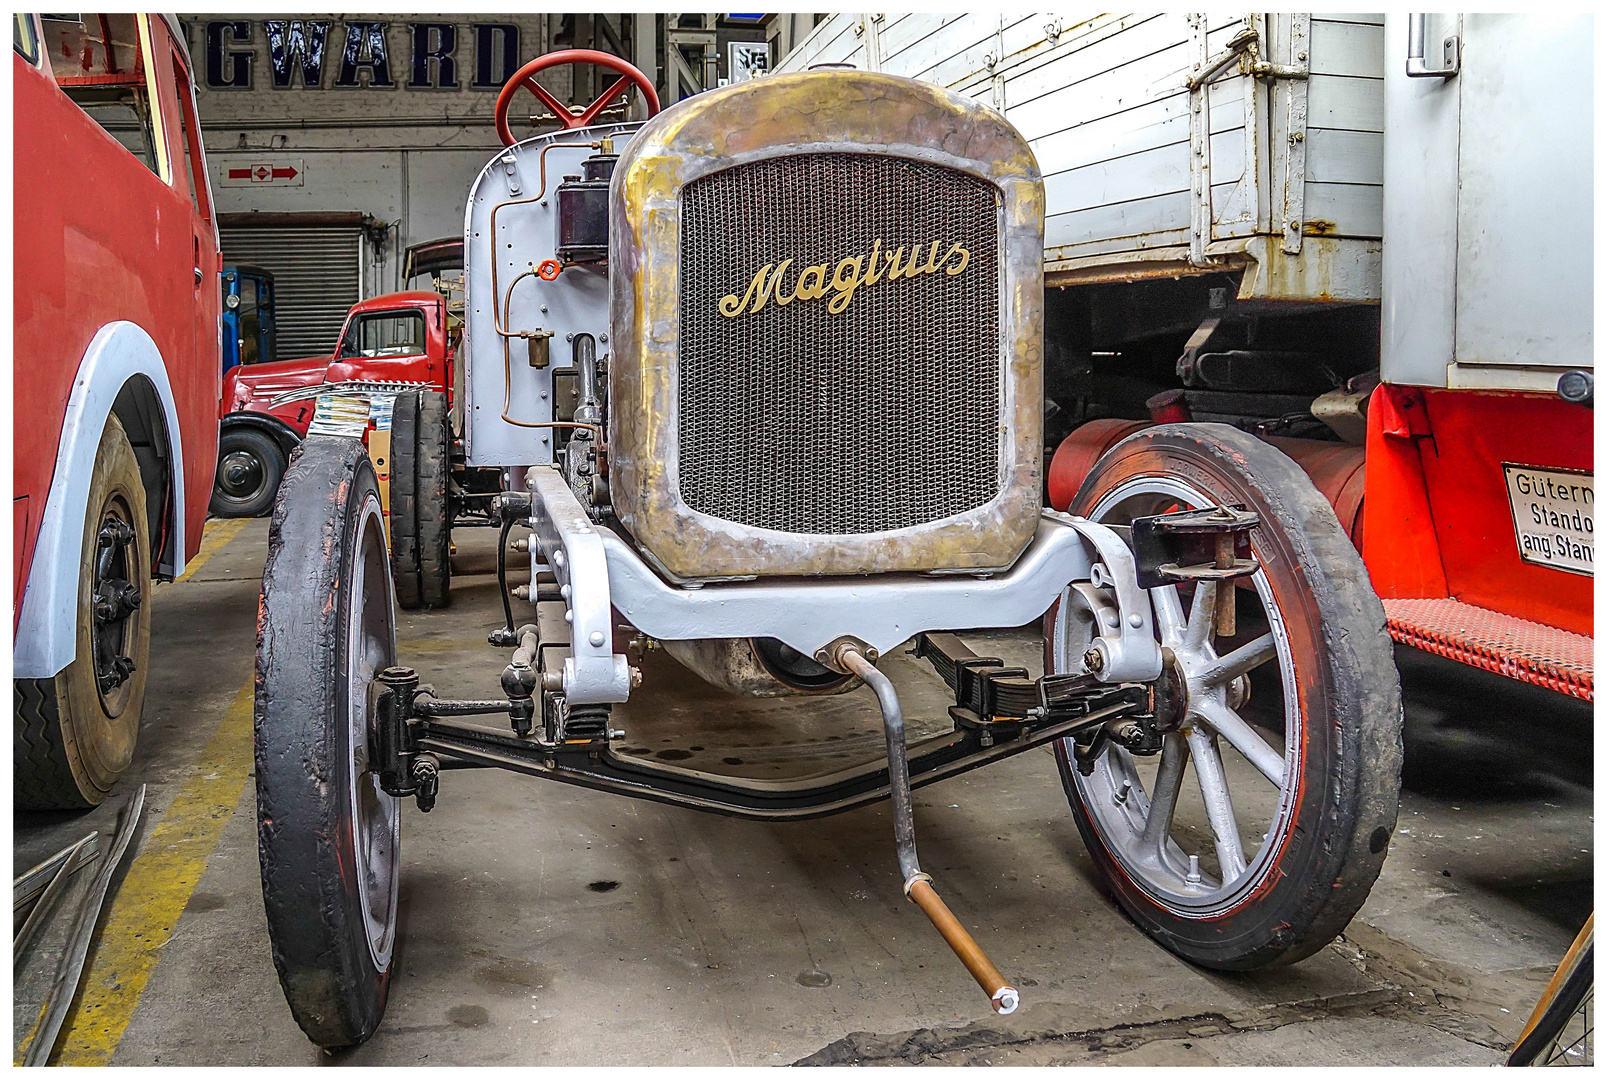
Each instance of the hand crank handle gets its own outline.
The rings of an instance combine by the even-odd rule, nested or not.
[[[926,915],[989,998],[995,1012],[1006,1015],[1014,1012],[1019,1004],[1019,992],[1009,985],[1003,976],[934,890],[927,875],[922,874],[905,884],[907,895]]]
[[[895,837],[898,859],[907,897],[919,906],[986,993],[994,1010],[1002,1015],[1014,1012],[1019,1004],[1019,991],[1011,987],[931,886],[931,877],[919,870],[915,843],[911,793],[901,708],[893,684],[851,644],[842,643],[834,656],[839,667],[860,677],[875,693],[883,718],[888,752],[890,793],[893,806]]]

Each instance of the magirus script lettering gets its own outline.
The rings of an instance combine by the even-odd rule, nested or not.
[[[833,269],[829,262],[803,267],[789,289],[784,282],[794,258],[764,265],[753,276],[743,296],[727,295],[719,302],[719,311],[727,318],[760,312],[771,299],[778,306],[785,306],[796,300],[818,300],[830,295],[827,310],[833,314],[841,314],[853,300],[857,290],[887,280],[911,279],[921,275],[942,272],[947,276],[957,276],[965,271],[969,263],[969,251],[959,243],[953,243],[944,250],[944,240],[910,246],[907,260],[903,244],[884,256],[882,240],[878,239],[869,254],[842,258]]]

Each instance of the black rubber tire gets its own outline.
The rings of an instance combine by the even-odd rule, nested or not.
[[[398,605],[407,610],[417,610],[423,603],[420,574],[418,528],[418,454],[419,392],[407,392],[397,396],[394,403],[391,432],[391,461],[389,497],[389,521],[392,569]]]
[[[446,608],[450,602],[450,584],[451,510],[449,505],[450,435],[445,394],[430,392],[420,394],[416,450],[417,518],[420,578],[423,606],[432,609]]]
[[[1095,863],[1118,903],[1145,932],[1182,958],[1211,969],[1242,971],[1292,963],[1315,953],[1341,932],[1364,902],[1383,864],[1397,817],[1402,749],[1399,681],[1381,607],[1360,557],[1327,503],[1296,463],[1270,445],[1225,424],[1160,425],[1133,434],[1106,453],[1086,477],[1069,510],[1084,517],[1119,483],[1138,476],[1178,477],[1222,504],[1243,504],[1262,519],[1251,537],[1286,625],[1298,683],[1303,693],[1304,738],[1299,791],[1281,849],[1236,905],[1206,917],[1193,917],[1162,904],[1131,879],[1105,845],[1083,806],[1063,740],[1056,743],[1056,755],[1076,822]]]
[[[272,521],[261,592],[256,663],[255,742],[259,854],[266,915],[275,966],[294,1018],[313,1042],[328,1049],[358,1044],[373,1034],[383,1017],[395,955],[393,947],[382,971],[376,963],[364,927],[354,820],[348,793],[352,755],[347,713],[347,591],[352,587],[358,519],[368,496],[378,497],[377,479],[364,447],[357,440],[314,436],[305,441],[293,456]],[[364,597],[383,588],[384,611],[389,612],[391,584],[388,580],[365,583]],[[390,618],[388,652],[379,668],[395,663],[394,617]],[[388,561],[381,556],[372,566],[388,579]]]
[[[14,679],[14,803],[19,807],[34,809],[81,809],[100,804],[129,766],[136,745],[146,686],[150,633],[150,540],[145,493],[135,453],[118,419],[109,417],[100,441],[90,485],[79,574],[75,659],[53,678]],[[103,511],[114,504],[136,534],[129,549],[130,581],[144,602],[129,617],[124,654],[135,663],[134,671],[108,702],[99,692],[95,674],[92,631],[94,617],[93,578],[97,542]]]
[[[211,515],[219,517],[258,517],[271,511],[286,467],[285,454],[275,439],[263,432],[248,428],[233,428],[224,432],[219,439],[218,463],[209,508]],[[229,464],[230,455],[243,455],[254,459],[259,481],[248,491],[233,494],[226,490],[223,471]]]

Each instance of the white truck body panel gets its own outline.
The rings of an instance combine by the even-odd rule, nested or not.
[[[1243,268],[1245,298],[1376,300],[1379,294],[1379,242],[1382,234],[1383,26],[1380,15],[1111,14],[1082,19],[1057,14],[866,14],[831,15],[777,67],[797,71],[822,63],[843,63],[932,81],[997,107],[1029,139],[1044,174],[1047,195],[1045,270],[1055,284]],[[1254,76],[1245,70],[1253,57],[1240,54],[1202,88],[1190,91],[1188,78],[1248,29],[1255,30],[1254,56],[1307,77]]]
[[[1406,77],[1407,16],[1391,16],[1387,25],[1386,249],[1382,371],[1386,381],[1438,387],[1553,390],[1563,370],[1593,367],[1593,20],[1587,15],[1469,14],[1428,19],[1425,52],[1436,58],[1446,34],[1462,37],[1460,72],[1449,78]]]

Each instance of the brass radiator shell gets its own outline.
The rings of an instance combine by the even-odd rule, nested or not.
[[[973,572],[1005,569],[1021,554],[1036,530],[1042,483],[1043,228],[1044,190],[1035,160],[1023,137],[995,111],[928,83],[864,71],[828,71],[762,77],[698,95],[646,123],[624,149],[614,173],[610,196],[611,295],[609,485],[615,513],[649,559],[671,578],[686,580],[904,572]],[[998,190],[998,359],[997,492],[991,499],[950,516],[878,532],[791,532],[745,524],[697,511],[682,496],[680,468],[681,269],[682,191],[691,182],[737,166],[788,156],[847,154],[902,158],[982,178]],[[740,297],[758,267],[732,266],[731,293]],[[878,288],[862,288],[849,302],[875,304]],[[800,251],[799,265],[818,253]],[[942,252],[940,265],[959,265]],[[826,307],[831,295],[808,302]],[[833,258],[864,252],[823,253]]]

